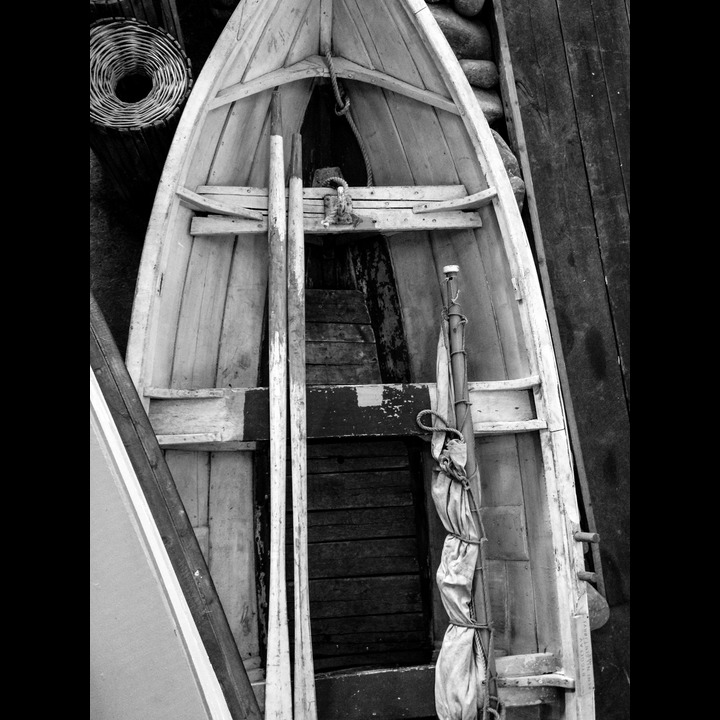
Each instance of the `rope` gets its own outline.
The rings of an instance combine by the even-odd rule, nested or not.
[[[449,623],[460,627],[464,627],[472,629],[486,629],[491,630],[492,628],[490,625],[474,623],[475,622],[466,623],[461,621],[449,620]]]
[[[463,434],[458,430],[450,425],[446,419],[439,413],[431,409],[427,409],[419,412],[416,417],[416,422],[421,429],[431,432],[448,432],[456,434],[460,440],[464,440]],[[422,423],[420,419],[424,414],[429,414],[443,422],[445,426],[444,428],[439,428],[428,426]]]
[[[337,106],[335,110],[336,115],[340,116],[344,115],[350,126],[357,140],[363,156],[365,164],[367,177],[367,187],[374,186],[374,180],[369,157],[364,142],[354,121],[350,112],[350,97],[343,98],[332,60],[332,55],[329,49],[326,54],[330,76],[336,100]]]
[[[336,176],[332,176],[323,181],[321,187],[329,187],[331,183],[336,183],[337,199],[337,206],[335,210],[329,214],[325,216],[321,223],[324,227],[328,227],[331,222],[336,222],[340,219],[344,222],[348,216],[348,204],[347,199],[350,194],[346,192],[349,188],[348,184],[342,177]]]

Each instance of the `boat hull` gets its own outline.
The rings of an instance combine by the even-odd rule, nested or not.
[[[470,87],[425,2],[293,1],[240,3],[203,68],[179,125],[158,190],[145,242],[131,324],[126,360],[194,525],[240,652],[262,698],[267,630],[269,485],[267,463],[272,433],[268,421],[268,203],[271,99],[275,90],[281,102],[283,163],[288,178],[292,135],[303,135],[305,236],[308,262],[308,417],[310,549],[310,602],[318,693],[342,706],[343,689],[385,678],[390,688],[402,679],[431,688],[433,662],[449,621],[433,581],[445,533],[429,498],[433,464],[425,431],[415,422],[416,412],[434,402],[436,353],[446,265],[459,265],[460,302],[467,321],[465,337],[483,520],[489,537],[487,571],[503,697],[510,706],[546,704],[558,718],[594,718],[592,666],[582,544],[572,537],[581,528],[570,452],[552,344],[532,253],[500,153]],[[324,226],[331,189],[310,187],[320,158],[341,170],[359,222],[354,226]],[[321,94],[332,99],[338,81],[351,115],[355,152],[343,156],[335,120],[311,120]],[[371,633],[359,620],[350,639],[340,629],[357,616],[383,618]],[[402,546],[389,567],[382,551],[394,527]],[[351,568],[360,547],[375,563],[371,575]],[[353,538],[341,534],[369,517],[366,537]],[[328,579],[326,543],[343,566]],[[353,596],[378,605],[365,613],[347,601]],[[318,700],[321,717],[346,717],[335,712]],[[347,472],[342,464],[364,466],[363,471]],[[413,674],[399,675],[398,667],[414,667]]]

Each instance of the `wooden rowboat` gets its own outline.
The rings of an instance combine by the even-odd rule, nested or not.
[[[485,533],[473,593],[475,610],[485,598],[485,625],[475,615],[470,630],[492,640],[482,692],[500,700],[508,718],[594,718],[593,676],[583,542],[568,438],[546,313],[528,239],[494,137],[447,42],[423,0],[241,0],[196,81],[170,150],[150,218],[136,289],[126,362],[198,538],[253,689],[267,718],[454,717],[436,706],[442,647],[451,622],[435,576],[449,535],[431,499],[437,473],[428,426],[418,422],[418,413],[438,406],[438,339],[443,309],[457,298],[465,318],[463,343],[470,414],[463,436],[478,471],[469,483]],[[447,297],[449,266],[459,295]]]

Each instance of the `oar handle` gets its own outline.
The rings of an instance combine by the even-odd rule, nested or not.
[[[294,677],[293,700],[294,720],[317,720],[317,716],[310,611],[308,560],[307,499],[307,457],[305,343],[305,273],[301,134],[295,133],[292,138],[290,175],[288,193],[288,315],[291,451],[293,518],[294,578]]]
[[[284,158],[279,91],[272,94],[270,109],[271,131],[269,142],[268,214],[268,310],[270,455],[270,557],[266,678],[265,720],[287,720],[292,718],[292,694],[285,569],[286,513],[286,432],[287,410],[287,248]]]

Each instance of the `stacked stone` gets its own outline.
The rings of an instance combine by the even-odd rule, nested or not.
[[[486,23],[480,16],[487,0],[426,0],[428,6],[459,62],[478,101],[480,107],[489,125],[493,126],[505,116],[499,90],[499,74],[494,58],[491,35]],[[518,205],[522,211],[525,194],[525,186],[517,159],[505,141],[497,131],[491,130],[510,180]]]

